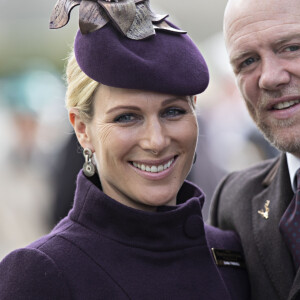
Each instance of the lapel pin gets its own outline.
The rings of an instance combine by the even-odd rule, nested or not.
[[[268,219],[269,217],[269,208],[270,200],[266,200],[264,207],[265,211],[261,210],[258,211],[258,212],[263,218]]]

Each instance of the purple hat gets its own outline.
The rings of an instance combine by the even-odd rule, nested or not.
[[[74,47],[76,59],[83,72],[94,80],[103,84],[114,87],[154,91],[164,93],[182,95],[194,95],[203,92],[208,85],[209,77],[207,66],[204,59],[196,46],[186,33],[180,30],[170,23],[165,21],[166,16],[156,15],[150,9],[148,0],[120,0],[116,2],[110,2],[102,0],[94,1],[77,1],[77,5],[80,4],[80,30],[77,34]],[[95,16],[87,18],[82,10],[91,11],[91,6],[97,5],[97,11],[102,12],[97,20]],[[56,7],[56,17],[52,17],[50,28],[57,28],[67,24],[69,11],[64,20],[65,24],[53,24],[58,19]],[[127,7],[116,16],[116,8],[121,9],[120,5]],[[128,15],[133,18],[126,25]],[[89,7],[81,7],[87,3]],[[140,17],[143,12],[143,18]]]

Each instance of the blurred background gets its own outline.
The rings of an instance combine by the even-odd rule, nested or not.
[[[30,0],[24,1],[0,0],[0,166],[0,259],[13,249],[24,246],[46,233],[67,213],[71,206],[74,193],[76,175],[83,164],[83,159],[67,119],[67,113],[64,107],[65,86],[63,76],[66,59],[78,27],[78,8],[73,9],[70,22],[67,26],[57,30],[48,30],[49,17],[56,0]],[[274,156],[278,153],[266,143],[249,118],[243,102],[236,88],[233,76],[229,66],[222,36],[222,19],[226,0],[188,0],[184,1],[164,0],[151,0],[153,10],[159,13],[168,13],[171,21],[186,30],[199,47],[208,64],[211,78],[209,88],[202,94],[198,96],[198,113],[199,127],[198,158],[188,178],[201,186],[207,197],[203,213],[206,220],[211,196],[219,180],[228,172],[246,167],[260,160]]]

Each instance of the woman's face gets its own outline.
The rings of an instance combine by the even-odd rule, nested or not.
[[[96,160],[103,191],[112,198],[128,206],[144,210],[155,210],[156,206],[167,205],[175,205],[177,194],[192,165],[197,139],[198,130],[196,117],[187,97],[170,95],[144,91],[114,88],[103,85],[102,84],[95,94],[94,105],[94,115],[92,121],[86,124],[86,135],[91,148],[95,151]]]

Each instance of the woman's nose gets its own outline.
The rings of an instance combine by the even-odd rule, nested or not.
[[[259,80],[259,87],[266,90],[275,90],[286,84],[290,83],[290,74],[286,68],[285,69],[284,61],[281,61],[280,58],[277,58],[275,53],[272,57],[267,58],[262,61],[261,70],[261,74]]]
[[[166,126],[163,122],[158,119],[153,120],[153,119],[148,121],[141,135],[141,137],[140,144],[143,149],[151,152],[157,154],[161,153],[168,146],[170,142],[170,137],[167,130]]]

